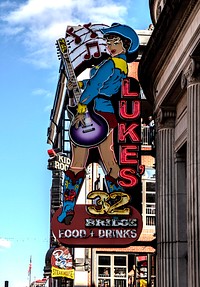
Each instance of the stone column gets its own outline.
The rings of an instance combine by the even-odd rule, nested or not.
[[[176,239],[176,262],[177,270],[176,281],[173,286],[180,287],[188,287],[187,276],[187,205],[186,172],[186,144],[175,154],[175,181],[176,203],[176,229],[175,233]]]
[[[175,183],[174,178],[175,171],[174,160],[174,137],[175,115],[175,110],[171,107],[161,107],[156,120],[157,128],[156,143],[157,159],[156,157],[157,190],[156,192],[157,196],[157,225],[156,223],[157,231],[157,286],[160,287],[173,287],[177,285],[173,284],[176,280],[177,273],[175,256],[176,252],[176,240],[175,236],[176,228]]]
[[[200,286],[200,58],[193,57],[187,70],[182,76],[182,88],[187,85],[187,150],[187,214],[188,226],[187,230],[188,240],[188,286]]]

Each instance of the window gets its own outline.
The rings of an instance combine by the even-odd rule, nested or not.
[[[136,286],[147,286],[147,256],[143,256],[144,255],[140,256],[136,256]]]
[[[71,149],[71,146],[69,137],[70,121],[68,116],[68,112],[69,111],[65,110],[64,118],[62,124],[62,145],[63,151],[67,154],[69,154]]]
[[[155,192],[155,181],[151,182],[153,181],[148,182],[147,180],[146,185],[146,190]]]
[[[106,265],[106,266],[111,264],[110,257],[111,256],[99,256],[99,265]]]
[[[148,227],[155,226],[155,221],[156,217],[155,216],[156,211],[155,208],[155,179],[151,178],[153,179],[144,179],[142,180],[143,188],[143,194],[142,203],[143,209],[142,207],[143,220],[144,226]]]
[[[127,256],[125,255],[116,255],[112,254],[114,255],[98,255],[98,264],[97,269],[98,283],[98,287],[112,287],[110,286],[119,287],[126,287],[127,285],[127,278],[128,274],[127,269]]]

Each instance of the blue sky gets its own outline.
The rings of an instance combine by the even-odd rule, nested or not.
[[[49,247],[49,228],[50,224],[49,215],[51,176],[51,172],[47,170],[47,162],[48,158],[47,151],[50,147],[46,142],[47,129],[49,125],[49,119],[57,84],[59,64],[56,53],[55,42],[58,38],[65,36],[66,25],[76,25],[90,22],[95,23],[111,24],[115,22],[128,25],[137,30],[147,29],[150,23],[148,0],[109,0],[29,0],[25,1],[21,0],[1,0],[0,5],[0,89],[1,93],[0,116],[0,132],[1,136],[0,155],[0,286],[4,286],[4,281],[9,280],[9,287],[23,287],[28,286],[28,279],[27,274],[30,257],[32,255],[32,279],[42,279],[45,255]]]

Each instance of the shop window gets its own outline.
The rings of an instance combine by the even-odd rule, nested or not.
[[[140,254],[130,255],[129,258],[129,264],[128,283],[128,287],[155,287],[155,278],[156,280],[155,271],[155,256],[154,254],[150,254],[144,253],[145,254]],[[131,266],[133,268],[130,270]]]
[[[114,265],[117,266],[126,266],[126,257],[124,256],[115,256],[114,259]]]
[[[143,256],[144,255],[140,256],[136,256],[136,287],[144,286],[145,287],[147,286],[147,256]]]
[[[127,285],[128,274],[127,271],[127,256],[117,255],[111,255],[107,256],[103,255],[98,255],[98,265],[97,269],[98,283],[98,287],[112,287],[110,286],[119,287],[126,287]]]
[[[111,260],[110,256],[99,256],[99,265],[106,265],[106,266],[111,264]]]

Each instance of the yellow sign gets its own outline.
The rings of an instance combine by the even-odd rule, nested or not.
[[[147,281],[143,279],[140,279],[140,287],[146,287],[147,285]]]
[[[52,272],[51,276],[54,277],[64,277],[72,279],[74,279],[74,269],[70,269],[70,270],[63,269],[52,267]]]

